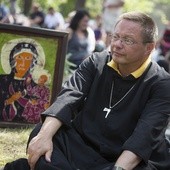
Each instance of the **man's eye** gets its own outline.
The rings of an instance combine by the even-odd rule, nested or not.
[[[133,44],[133,40],[129,39],[124,39],[125,43],[129,44]]]
[[[118,36],[114,35],[111,37],[115,40],[118,40],[120,38]]]

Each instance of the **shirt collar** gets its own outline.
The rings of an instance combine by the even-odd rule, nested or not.
[[[151,61],[151,57],[148,57],[148,59],[135,71],[130,74],[135,78],[139,78],[144,72],[150,63]],[[108,66],[112,68],[116,71],[121,75],[120,71],[118,70],[117,65],[112,59],[111,61],[107,63]]]

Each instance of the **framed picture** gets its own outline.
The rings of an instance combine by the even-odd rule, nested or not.
[[[37,124],[40,120],[40,114],[48,108],[54,101],[57,95],[61,88],[62,83],[66,51],[67,45],[68,33],[60,31],[39,28],[35,28],[20,26],[18,25],[0,24],[0,126],[8,124],[12,125],[21,124]]]

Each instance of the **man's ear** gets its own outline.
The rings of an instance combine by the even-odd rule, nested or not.
[[[145,52],[146,56],[149,56],[155,47],[155,43],[147,43],[146,46],[146,51]]]

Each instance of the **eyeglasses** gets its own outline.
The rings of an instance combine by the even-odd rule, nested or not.
[[[119,40],[120,40],[122,44],[127,45],[133,45],[139,43],[134,40],[130,38],[126,37],[121,37],[115,34],[110,34],[109,36],[113,42],[115,42]]]

